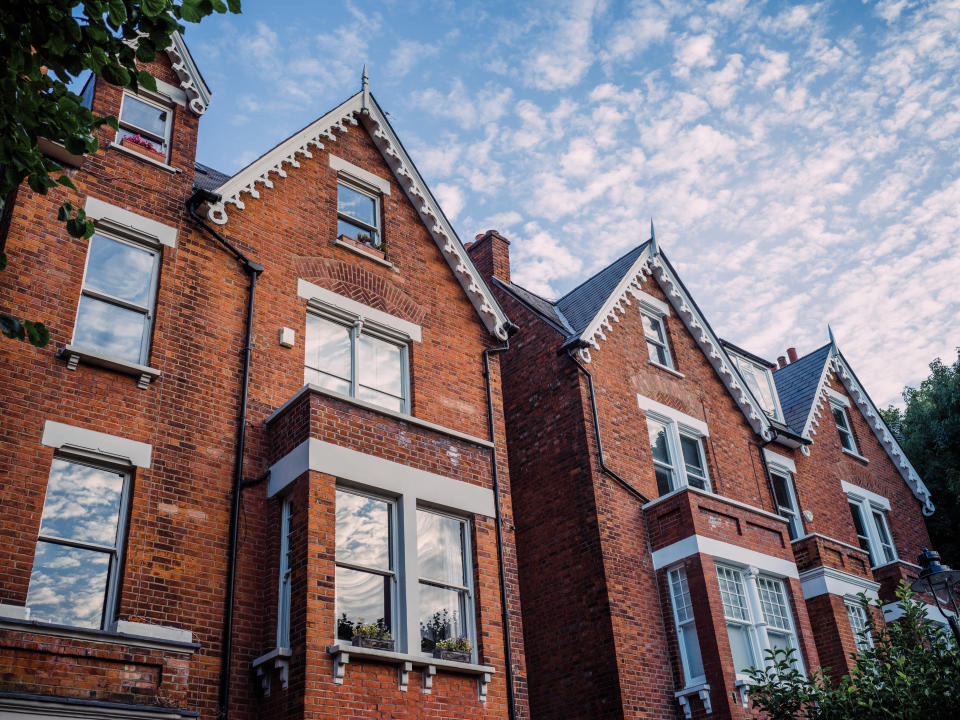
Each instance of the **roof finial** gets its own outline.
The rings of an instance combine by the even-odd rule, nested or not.
[[[361,107],[362,111],[368,111],[369,84],[369,80],[365,63],[364,62],[362,73],[361,94],[362,92]]]
[[[828,322],[828,332],[831,348],[831,353],[835,355],[838,353],[838,347],[831,327]]]
[[[659,249],[657,243],[655,235],[654,226],[654,222],[651,216],[650,228],[650,232],[651,254],[655,255],[659,253]]]

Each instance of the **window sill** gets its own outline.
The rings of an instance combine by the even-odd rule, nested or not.
[[[38,148],[41,153],[63,164],[78,168],[82,163],[86,155],[76,155],[70,152],[61,144],[42,137],[38,139]]]
[[[59,356],[66,358],[68,370],[76,370],[81,359],[86,363],[110,369],[120,373],[131,375],[138,378],[137,384],[139,388],[146,389],[150,383],[161,375],[161,370],[123,360],[112,358],[97,351],[72,345],[67,345],[60,351]]]
[[[399,690],[406,691],[409,686],[409,673],[414,667],[422,668],[424,694],[430,694],[433,686],[433,680],[438,668],[454,673],[477,676],[478,686],[478,699],[482,702],[486,700],[488,686],[491,676],[495,671],[494,667],[470,663],[464,663],[417,654],[410,654],[360,647],[345,643],[338,643],[328,648],[328,653],[333,656],[333,674],[335,684],[343,684],[347,665],[354,660],[378,662],[397,665],[399,672]]]
[[[681,690],[674,693],[675,698],[677,699],[684,713],[685,718],[692,718],[692,709],[690,705],[689,698],[694,695],[698,696],[703,704],[705,714],[712,714],[712,706],[710,696],[710,685],[704,681],[696,684],[686,686]]]
[[[845,454],[865,464],[869,464],[870,460],[856,452],[854,452],[846,449],[841,446],[841,451]]]
[[[289,666],[292,653],[290,648],[278,647],[252,661],[251,666],[260,680],[263,697],[269,697],[271,688],[271,680],[273,671],[280,669],[281,689],[287,689],[289,684]]]
[[[163,163],[131,150],[115,142],[111,142],[109,147],[118,150],[127,155],[141,160],[174,174],[181,173],[180,169],[170,166],[169,164]]]
[[[670,374],[682,379],[685,379],[685,375],[674,369],[656,362],[648,360],[648,364],[653,366]]]
[[[340,247],[392,269],[393,264],[385,259],[381,251],[377,251],[373,249],[366,249],[362,246],[358,244],[344,240],[339,237],[332,242],[335,246]]]
[[[193,654],[200,648],[200,644],[195,642],[185,642],[159,637],[155,637],[139,634],[129,634],[122,632],[84,628],[46,623],[9,616],[0,618],[0,629],[26,632],[53,637],[83,640],[92,642],[143,648],[183,654]]]

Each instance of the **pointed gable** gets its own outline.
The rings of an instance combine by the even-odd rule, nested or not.
[[[578,335],[586,329],[636,262],[649,243],[643,243],[612,263],[556,301],[555,306],[570,326],[572,334]]]
[[[313,158],[311,149],[326,149],[325,143],[336,143],[338,133],[347,133],[347,125],[362,125],[371,138],[433,239],[489,332],[503,341],[507,339],[510,322],[496,301],[440,207],[404,148],[381,108],[370,93],[364,73],[363,87],[360,91],[303,129],[277,145],[213,190],[222,198],[208,210],[208,218],[221,226],[228,221],[228,204],[243,210],[245,196],[259,198],[264,190],[273,189],[275,180],[287,177],[287,167],[300,167],[299,158]]]
[[[828,344],[773,372],[774,381],[784,415],[784,421],[791,430],[804,437],[808,421],[812,416],[811,412],[821,386],[830,352],[830,345]]]

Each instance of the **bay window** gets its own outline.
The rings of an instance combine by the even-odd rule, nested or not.
[[[858,652],[871,648],[873,645],[873,640],[870,634],[867,618],[867,609],[860,601],[852,599],[846,599],[845,605]]]
[[[675,626],[678,638],[678,642],[685,685],[689,687],[705,681],[705,676],[700,649],[699,641],[695,624],[690,593],[684,567],[679,567],[668,571],[667,576],[671,594]]]

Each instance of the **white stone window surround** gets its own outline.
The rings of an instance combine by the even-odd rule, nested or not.
[[[803,594],[805,600],[825,594],[831,594],[847,598],[855,598],[859,593],[863,593],[871,600],[877,600],[880,583],[834,568],[826,566],[819,566],[801,572],[799,577]]]
[[[638,394],[637,400],[639,408],[647,413],[652,413],[680,426],[702,437],[706,437],[710,435],[707,423],[645,396]]]
[[[890,501],[885,497],[861,487],[842,480],[841,487],[849,502],[859,508],[867,536],[872,567],[876,568],[897,561],[899,557],[889,524],[887,516],[891,509]],[[878,529],[875,513],[879,513],[888,542],[883,542]],[[888,560],[882,555],[885,545],[889,546],[893,556],[893,560]]]
[[[328,155],[329,161],[329,166],[337,172],[338,176],[342,175],[348,179],[366,186],[370,191],[387,195],[391,194],[391,190],[389,181],[374,174],[331,153]]]
[[[702,479],[693,474],[694,480],[703,480],[707,493],[712,489],[708,469],[704,439],[709,436],[709,428],[705,422],[638,394],[638,405],[645,413],[648,419],[660,423],[666,427],[667,452],[671,462],[671,476],[676,485],[663,495],[670,494],[685,487],[693,487],[690,482],[690,474],[687,469],[680,437],[685,436],[696,440],[704,477]],[[659,461],[654,460],[655,468]]]
[[[63,451],[78,451],[88,456],[97,456],[102,460],[115,463],[119,461],[134,467],[149,468],[151,463],[152,445],[130,439],[55,421],[46,420],[40,444]]]
[[[111,204],[88,195],[83,206],[88,219],[93,220],[98,229],[114,230],[147,243],[152,243],[172,247],[176,246],[178,232],[176,228],[146,217],[137,213]]]
[[[396,636],[399,648],[406,649],[408,655],[419,655],[420,640],[418,603],[409,600],[419,597],[419,564],[417,541],[417,507],[445,512],[467,519],[474,515],[495,517],[495,498],[491,490],[316,439],[306,440],[271,467],[267,491],[269,497],[275,496],[306,471],[311,470],[334,476],[344,488],[353,488],[376,495],[394,498],[398,509],[399,536],[403,538],[399,562],[399,572],[402,589],[398,594],[399,620]]]
[[[157,93],[141,88],[137,93],[127,90],[123,92],[120,111],[117,116],[119,124],[119,129],[111,145],[123,149],[121,132],[135,132],[148,141],[157,142],[157,138],[161,139],[164,145],[164,162],[153,161],[168,168],[172,149],[172,132],[175,101],[158,92]],[[162,137],[158,134],[154,135],[152,132],[139,127],[123,119],[123,108],[129,97],[142,103],[166,112],[167,116]],[[140,153],[135,153],[139,157]]]
[[[413,342],[422,342],[422,329],[419,325],[364,304],[321,287],[304,279],[297,279],[297,293],[299,297],[307,300],[320,309],[326,308],[341,312],[360,319],[363,323],[398,334],[403,338]]]

